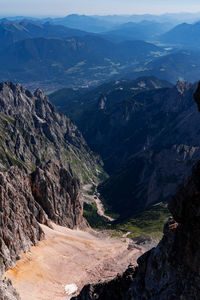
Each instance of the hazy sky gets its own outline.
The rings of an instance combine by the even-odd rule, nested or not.
[[[0,15],[41,15],[45,16],[49,15],[53,16],[60,15],[62,16],[73,13],[86,14],[134,14],[153,13],[158,14],[168,12],[200,12],[200,1],[198,0],[129,0],[0,0]]]

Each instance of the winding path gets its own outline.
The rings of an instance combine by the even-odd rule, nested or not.
[[[93,194],[94,195],[89,195],[88,193],[87,195],[83,194],[88,198],[89,198],[94,202],[96,203],[97,207],[97,213],[101,216],[107,219],[111,222],[115,220],[111,217],[105,214],[105,210],[102,202],[97,195],[98,195],[97,191],[97,187],[95,185],[95,190]],[[84,191],[87,192],[91,190],[92,186],[91,184],[86,184],[88,185],[84,185],[83,188]]]

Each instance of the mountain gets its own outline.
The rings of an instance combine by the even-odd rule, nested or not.
[[[199,73],[200,57],[198,49],[184,50],[168,46],[164,47],[159,47],[151,43],[144,42],[140,39],[151,40],[157,40],[158,36],[161,31],[166,30],[166,25],[148,21],[118,25],[114,31],[101,34],[93,34],[59,25],[55,25],[51,20],[45,23],[28,20],[22,20],[18,22],[8,21],[3,20],[0,24],[0,61],[1,65],[0,78],[3,81],[11,81],[23,83],[29,88],[33,90],[39,85],[49,92],[57,89],[61,87],[81,87],[96,86],[108,80],[121,78],[134,79],[143,76],[154,76],[174,83],[180,79],[193,82],[199,78]]]
[[[101,108],[98,106],[104,106],[103,101],[99,105],[99,98],[104,94],[110,95],[109,101],[113,101],[112,96],[118,95],[119,99],[123,99],[123,97],[134,95],[142,91],[146,90],[150,90],[155,88],[170,87],[173,85],[165,80],[160,80],[154,77],[142,77],[135,80],[118,80],[111,82],[106,83],[95,88],[78,88],[80,89],[72,88],[73,89],[67,88],[61,89],[49,94],[49,97],[54,104],[63,112],[69,114],[74,121],[79,123],[83,111],[88,109],[93,114],[92,109],[96,110]]]
[[[146,61],[160,53],[163,50],[152,44],[140,41],[121,42],[117,45],[111,42],[96,36],[86,36],[84,37],[77,37],[65,39],[55,38],[37,38],[27,39],[16,42],[4,50],[0,51],[0,61],[1,65],[0,78],[3,80],[10,80],[24,82],[32,86],[38,85],[39,81],[43,85],[47,84],[49,88],[53,89],[55,85],[82,86],[94,85],[120,73],[134,65],[135,66]]]
[[[105,163],[105,167],[110,174],[119,167],[119,156],[120,158],[120,165],[134,152],[139,151],[146,141],[146,137],[144,135],[144,142],[141,137],[141,132],[134,133],[134,128],[138,126],[139,127],[144,124],[145,116],[142,116],[141,109],[143,112],[143,101],[138,101],[134,98],[141,94],[143,98],[143,92],[148,91],[146,94],[150,94],[152,90],[163,89],[172,87],[172,85],[168,82],[160,80],[154,77],[142,77],[132,81],[128,80],[115,81],[105,84],[82,94],[80,93],[70,99],[68,97],[68,90],[66,90],[66,101],[64,92],[59,91],[50,95],[50,99],[55,103],[59,104],[60,109],[70,115],[70,116],[78,125],[90,146],[95,152],[100,153]],[[136,136],[138,136],[138,142],[136,142]],[[76,90],[74,93],[78,93]],[[112,145],[110,142],[112,139]]]
[[[175,193],[177,186],[188,173],[190,169],[198,159],[200,154],[200,145],[198,142],[199,131],[197,126],[198,122],[198,114],[196,106],[192,100],[192,96],[196,88],[196,84],[192,85],[179,83],[175,87],[136,95],[135,100],[142,101],[143,107],[135,113],[135,119],[138,114],[139,122],[132,128],[132,135],[126,142],[124,149],[132,149],[132,153],[122,167],[105,182],[100,187],[101,194],[108,206],[117,213],[124,217],[132,213],[150,206],[155,203],[163,201],[168,201],[173,193]],[[141,145],[140,148],[129,147],[131,139],[137,146]],[[117,157],[122,157],[122,148]]]
[[[85,141],[75,125],[65,116],[59,113],[40,88],[34,94],[25,89],[20,85],[15,85],[11,83],[0,83],[0,130],[1,134],[0,153],[0,166],[1,170],[6,170],[9,166],[16,165],[22,169],[29,171],[34,170],[36,166],[44,166],[49,160],[58,161],[61,166],[65,167],[73,174],[80,178],[81,181],[85,181],[88,178],[94,178],[98,166],[97,159],[89,149]]]
[[[119,27],[111,31],[106,32],[103,36],[104,37],[109,39],[113,41],[118,41],[116,42],[127,40],[139,40],[148,41],[157,40],[159,35],[160,35],[167,31],[171,28],[170,24],[166,23],[161,24],[161,23],[154,22],[150,21],[143,21],[138,23],[130,22],[120,25]]]
[[[135,68],[132,67],[132,70],[125,75],[122,76],[122,78],[129,79],[135,79],[141,76],[155,76],[162,79],[175,83],[179,80],[183,80],[191,82],[197,81],[200,75],[199,71],[200,63],[200,54],[198,50],[179,50],[175,51],[169,51],[172,52],[160,57],[156,57],[156,58],[150,61],[140,68],[137,67]]]
[[[40,37],[49,38],[63,38],[65,39],[69,37],[76,36],[84,36],[88,34],[86,32],[69,28],[59,25],[54,25],[48,22],[43,24],[36,22],[28,20],[23,20],[19,22],[16,22],[5,20],[0,23],[0,45],[1,43],[0,49],[4,49],[8,46],[16,42],[27,39],[34,38],[42,38]]]
[[[183,46],[189,48],[199,48],[200,36],[199,38],[200,26],[200,22],[196,22],[198,23],[191,24],[183,23],[178,25],[169,31],[163,34],[160,38],[161,41],[170,44],[174,44],[178,46]]]
[[[82,30],[93,33],[100,33],[109,30],[114,27],[114,25],[109,19],[103,20],[95,16],[79,15],[75,14],[71,14],[63,18],[55,18],[50,20],[55,24],[61,25],[76,29]]]
[[[91,148],[101,155],[106,170],[111,176],[99,188],[101,196],[108,210],[117,213],[122,217],[126,217],[131,214],[161,201],[168,201],[170,197],[175,191],[177,186],[198,158],[200,153],[200,145],[198,141],[199,131],[197,126],[199,118],[196,106],[193,100],[193,94],[197,85],[179,81],[176,86],[152,77],[145,77],[132,81],[116,81],[79,95],[66,103],[63,96],[63,107],[60,98],[59,105],[61,110],[69,113],[71,117],[78,125]],[[56,93],[51,96],[53,101]]]
[[[185,22],[191,23],[196,22],[200,19],[200,12],[195,12],[197,13],[168,13],[156,15],[150,14],[143,14],[123,15],[115,15],[95,16],[95,17],[101,20],[107,20],[114,23],[118,23],[136,22],[138,23],[143,21],[147,21],[165,23],[165,22],[177,25],[178,24]]]

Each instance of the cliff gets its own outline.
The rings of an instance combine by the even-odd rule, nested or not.
[[[10,166],[15,165],[29,173],[38,166],[42,168],[49,160],[55,161],[62,167],[66,168],[83,182],[90,179],[95,179],[101,171],[100,161],[90,150],[80,132],[72,121],[66,116],[58,112],[54,105],[50,101],[43,91],[39,89],[32,93],[18,84],[4,82],[0,84],[0,170],[7,170]]]
[[[83,228],[86,224],[82,216],[82,205],[79,199],[80,188],[78,180],[70,175],[68,171],[50,162],[43,170],[37,168],[32,174],[28,175],[16,167],[11,167],[9,171],[0,173],[0,222],[1,226],[0,231],[1,274],[15,263],[16,259],[19,259],[22,252],[26,252],[41,239],[44,238],[44,234],[38,223],[44,224],[50,226],[50,220],[60,225],[72,228]]]

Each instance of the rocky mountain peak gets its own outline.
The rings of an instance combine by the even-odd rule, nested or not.
[[[183,94],[192,87],[192,84],[188,82],[186,82],[182,80],[178,80],[176,86],[177,91],[181,94]]]

